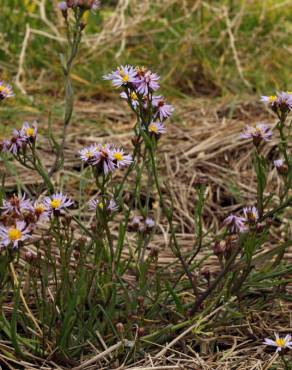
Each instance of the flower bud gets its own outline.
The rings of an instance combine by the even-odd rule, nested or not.
[[[213,247],[213,251],[215,255],[219,256],[223,254],[226,248],[226,243],[223,239],[222,241],[215,241],[215,243]]]
[[[153,258],[157,258],[159,253],[159,247],[157,246],[151,246],[150,252],[149,256]]]
[[[145,329],[143,327],[139,327],[137,331],[137,334],[139,338],[144,336],[145,334]]]
[[[120,322],[116,324],[116,328],[118,333],[121,334],[123,334],[125,330],[124,327],[123,323]]]
[[[138,296],[137,299],[139,306],[144,306],[144,302],[145,300],[143,296]]]
[[[208,267],[204,267],[201,271],[201,274],[205,277],[208,282],[210,281],[210,277],[211,275],[210,271]]]

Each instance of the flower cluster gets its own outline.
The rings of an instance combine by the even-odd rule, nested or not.
[[[22,128],[18,130],[14,129],[12,133],[12,137],[8,140],[5,140],[0,143],[1,151],[4,152],[10,152],[15,155],[16,155],[24,149],[26,148],[27,144],[32,143],[35,141],[37,134],[37,124],[35,121],[31,126],[28,122],[24,122]]]
[[[145,219],[141,216],[139,216],[135,215],[132,219],[129,225],[129,229],[140,233],[148,233],[152,231],[155,226],[155,222],[152,218],[148,217],[145,218]]]
[[[261,101],[268,105],[270,108],[278,114],[282,112],[282,113],[286,113],[291,111],[292,109],[292,92],[279,92],[275,95],[269,96],[261,96]]]
[[[0,81],[0,101],[6,99],[6,98],[10,98],[14,96],[14,94],[11,86],[5,83],[4,81]]]
[[[19,244],[32,237],[32,233],[38,224],[47,220],[51,217],[60,214],[61,209],[65,209],[73,204],[73,201],[61,193],[57,193],[47,197],[42,200],[36,200],[33,202],[24,195],[20,196],[14,195],[8,199],[4,199],[1,209],[0,238],[0,247],[6,247],[10,245],[14,248],[18,247]]]
[[[173,106],[167,103],[165,98],[163,96],[153,94],[160,88],[159,81],[160,77],[155,73],[143,67],[135,67],[128,65],[118,67],[116,70],[109,74],[104,76],[104,80],[110,80],[115,87],[124,89],[120,96],[126,100],[131,107],[140,117],[145,117],[142,121],[143,129],[150,135],[154,135],[157,139],[162,134],[166,132],[164,121],[171,116],[174,110]]]
[[[231,233],[234,234],[241,233],[247,231],[248,228],[247,225],[251,225],[256,224],[259,218],[259,214],[257,208],[253,206],[250,206],[243,208],[243,218],[242,216],[238,216],[231,214],[227,217],[225,218],[224,223],[228,228]]]
[[[65,0],[67,1],[63,1],[58,4],[59,9],[64,12],[71,8],[79,8],[83,10],[91,10],[96,11],[100,6],[100,1],[98,0]]]
[[[128,166],[132,163],[132,156],[125,153],[123,149],[118,148],[111,144],[106,144],[102,145],[98,144],[96,145],[91,145],[80,150],[79,153],[81,160],[90,165],[95,167],[98,173],[104,173],[105,175],[110,172],[114,172],[116,169]]]

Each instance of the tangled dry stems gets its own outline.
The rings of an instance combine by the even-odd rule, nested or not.
[[[233,107],[224,99],[210,106],[204,99],[189,100],[176,102],[177,112],[180,121],[170,124],[168,134],[161,142],[161,176],[165,192],[171,191],[175,209],[179,245],[184,255],[192,249],[195,240],[193,218],[194,201],[195,197],[194,183],[197,178],[203,176],[208,178],[209,184],[206,190],[208,194],[204,216],[205,230],[211,226],[219,232],[225,215],[240,208],[255,196],[255,179],[252,175],[249,144],[240,142],[239,134],[245,123],[252,123],[256,120],[273,120],[269,112],[263,112],[253,98]],[[277,362],[277,357],[265,351],[263,346],[259,346],[264,332],[271,335],[273,331],[289,332],[289,303],[272,301],[259,311],[255,308],[247,309],[243,323],[216,328],[199,336],[194,334],[192,330],[173,339],[169,348],[152,342],[152,351],[145,354],[145,359],[128,367],[118,363],[112,365],[116,347],[112,351],[107,348],[100,355],[94,356],[99,351],[89,343],[91,355],[78,365],[82,369],[108,369],[110,360],[112,368],[125,369],[211,369],[267,369]],[[134,121],[129,120],[122,103],[99,103],[95,105],[78,102],[74,122],[97,116],[102,125],[93,127],[84,123],[81,137],[79,124],[73,124],[65,150],[65,168],[56,179],[56,183],[60,183],[63,176],[71,176],[73,180],[67,184],[70,193],[77,191],[79,173],[78,160],[75,154],[78,148],[96,141],[110,141],[119,144],[131,141],[130,129]],[[166,223],[160,223],[158,233],[149,245],[149,249],[154,245],[159,247],[158,265],[165,268],[167,273],[175,272],[177,259],[168,247],[169,231]],[[207,258],[205,264],[213,273],[219,269],[217,258],[205,250],[198,258]],[[41,180],[30,173],[21,171],[19,178],[28,188]],[[272,238],[266,246],[267,250],[281,241],[281,227],[273,229]],[[272,171],[270,175],[268,191],[276,190],[280,186],[279,177]],[[29,365],[22,361],[18,363],[25,368],[36,368],[42,361],[30,355],[33,364]],[[273,159],[273,149],[276,142],[275,138],[265,148],[265,155]],[[45,142],[40,147],[48,167],[51,162]],[[49,358],[42,369],[69,368],[59,366]],[[6,179],[7,186],[12,192],[15,187],[15,175]],[[125,259],[131,251],[131,236],[128,241],[128,246],[122,254]],[[17,360],[10,361],[4,354],[1,360],[13,367]],[[292,248],[286,252],[286,258],[292,260]],[[10,352],[9,344],[1,343],[2,349]],[[194,338],[199,341],[199,348],[194,348],[192,344]],[[114,235],[117,231],[117,222],[111,226]],[[126,279],[130,284],[134,277],[130,275]],[[8,303],[5,310],[12,310]],[[157,200],[154,194],[153,208]],[[187,301],[193,297],[185,296]],[[172,183],[172,187],[168,188],[168,183]],[[219,351],[214,352],[214,345]],[[90,225],[90,214],[87,221]],[[236,197],[240,192],[241,198]]]

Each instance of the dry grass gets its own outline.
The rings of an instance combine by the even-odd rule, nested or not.
[[[252,98],[248,98],[243,102],[234,104],[225,99],[218,101],[204,99],[188,100],[174,102],[176,109],[176,117],[168,127],[168,133],[161,141],[161,181],[164,185],[164,191],[171,195],[174,203],[179,245],[184,255],[192,250],[195,240],[193,214],[195,198],[194,181],[202,175],[208,179],[207,200],[204,216],[204,230],[211,228],[219,232],[223,219],[229,212],[238,210],[255,199],[255,179],[252,173],[250,144],[239,140],[239,134],[244,124],[257,122],[261,120],[273,121],[273,117]],[[288,332],[292,330],[291,320],[288,303],[272,300],[259,311],[252,306],[258,301],[256,296],[250,298],[251,302],[250,308],[246,308],[244,317],[240,324],[236,323],[221,327],[217,325],[215,329],[197,334],[189,328],[178,336],[166,347],[155,343],[151,343],[151,352],[145,354],[144,359],[128,367],[114,361],[116,348],[112,350],[105,347],[102,353],[92,346],[92,355],[84,359],[84,369],[159,369],[163,370],[172,369],[227,369],[282,369],[278,357],[268,352],[260,345],[264,335],[272,335],[273,331]],[[76,153],[80,147],[97,141],[109,141],[125,145],[130,143],[133,121],[123,103],[100,103],[93,105],[79,101],[76,107],[76,113],[67,142],[65,170],[56,177],[56,182],[60,184],[64,179],[73,178],[65,185],[72,196],[75,191],[80,174],[79,161]],[[165,268],[165,272],[170,274],[175,270],[177,261],[168,246],[169,232],[166,222],[162,220],[159,225],[159,230],[149,247],[160,246],[158,265]],[[31,362],[39,365],[29,365],[22,361],[16,363],[8,357],[7,352],[13,356],[8,343],[0,343],[1,361],[9,368],[22,368],[29,369],[38,368],[43,361],[30,355]],[[272,237],[265,249],[259,252],[259,264],[263,255],[268,255],[267,250],[278,244],[282,237],[281,229],[288,226],[291,234],[291,217],[281,225],[273,226]],[[205,264],[214,274],[218,268],[217,258],[207,248],[198,258],[207,258]],[[39,180],[27,172],[19,171],[19,178],[29,190]],[[277,190],[281,184],[273,169],[270,173],[267,191]],[[262,149],[271,162],[275,155],[274,151],[276,138]],[[60,369],[69,367],[54,364],[63,362],[49,358],[41,369]],[[51,162],[48,147],[44,141],[41,145],[41,151],[48,167]],[[6,185],[12,192],[15,188],[15,175],[6,177]],[[222,306],[210,315],[210,324],[214,319],[219,324]],[[93,118],[102,124],[96,125],[82,123],[82,136],[80,123]],[[129,249],[124,251],[125,259],[131,248],[131,235],[128,241]],[[194,298],[186,293],[184,300],[190,301]],[[154,209],[157,200],[154,193],[153,200]],[[292,250],[285,256],[292,259]],[[192,344],[195,337],[197,344],[194,349]],[[94,187],[89,187],[89,193],[94,191]],[[115,234],[117,223],[112,227]],[[127,276],[129,283],[133,277]],[[87,364],[90,359],[95,363]]]

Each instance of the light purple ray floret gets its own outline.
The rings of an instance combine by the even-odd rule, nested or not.
[[[99,208],[102,209],[106,209],[107,211],[114,212],[118,210],[118,207],[114,199],[106,200],[105,201],[105,208],[104,205],[103,200],[99,198],[92,198],[88,203],[89,209],[93,211],[97,211],[95,210]]]
[[[26,195],[21,196],[13,195],[12,197],[7,200],[5,199],[3,200],[3,204],[1,208],[2,210],[2,214],[13,214],[20,215],[24,212],[27,211],[31,211],[33,207],[31,202],[26,196]]]
[[[103,77],[106,80],[110,80],[115,88],[116,87],[126,86],[130,84],[136,83],[138,82],[137,73],[136,69],[132,66],[128,65],[125,66],[121,65],[121,66],[117,68],[117,70]]]
[[[254,206],[249,206],[244,208],[243,209],[244,216],[246,220],[247,221],[257,222],[259,218],[259,214],[258,209]]]
[[[274,162],[273,162],[275,167],[278,168],[282,167],[284,163],[283,159],[276,159],[278,160],[274,160]]]
[[[240,138],[247,139],[251,138],[254,139],[261,139],[265,141],[267,141],[271,139],[272,135],[272,131],[271,131],[269,126],[265,124],[261,123],[262,124],[257,124],[256,127],[254,127],[247,125],[243,131],[240,135]]]
[[[51,213],[55,211],[59,211],[63,209],[65,209],[69,207],[74,203],[67,195],[60,192],[58,193],[54,193],[53,195],[45,197],[43,203],[45,206],[48,212]]]
[[[29,229],[24,221],[17,221],[15,225],[11,225],[6,227],[2,226],[0,226],[0,245],[2,245],[2,247],[6,247],[10,245],[11,244],[13,248],[17,248],[20,242],[22,242],[29,238],[30,238],[30,234],[31,230]]]
[[[5,99],[8,98],[14,97],[14,94],[12,88],[8,83],[7,85],[4,81],[0,81],[0,101]]]
[[[148,128],[148,132],[151,134],[160,135],[160,134],[164,134],[166,131],[166,129],[163,123],[161,122],[153,122],[149,124]]]
[[[174,107],[171,105],[166,103],[165,98],[159,95],[155,96],[153,96],[152,101],[152,105],[157,109],[156,116],[157,117],[158,116],[161,121],[170,117],[174,110]]]
[[[158,82],[160,78],[161,77],[157,75],[159,74],[154,73],[149,70],[145,71],[147,72],[140,73],[138,80],[136,83],[137,92],[143,95],[148,95],[149,92],[153,92],[159,89],[160,86]]]
[[[246,219],[243,217],[241,217],[231,214],[229,216],[225,218],[224,223],[229,229],[231,233],[235,233],[244,232],[247,228],[245,224]]]
[[[269,339],[270,338],[265,338],[263,344],[271,346],[276,347],[276,353],[281,351],[283,349],[287,348],[292,349],[292,345],[291,336],[292,335],[288,334],[284,337],[279,337],[279,335],[278,333],[274,333],[275,337],[275,340]]]

